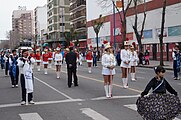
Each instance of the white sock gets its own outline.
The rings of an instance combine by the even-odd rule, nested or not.
[[[136,80],[136,73],[132,73],[133,75],[133,80]]]
[[[40,66],[37,66],[37,70],[40,71]]]
[[[45,73],[46,75],[47,73],[47,68],[44,69]]]
[[[133,80],[133,73],[130,73],[131,77],[131,80]]]
[[[109,88],[109,97],[113,96],[112,95],[112,87],[114,86],[110,85],[108,86]]]
[[[109,97],[108,90],[108,85],[104,85],[105,93],[106,93],[106,97]]]

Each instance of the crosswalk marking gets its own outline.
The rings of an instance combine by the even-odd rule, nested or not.
[[[111,98],[109,99],[114,99],[127,98],[136,98],[140,96],[141,95],[131,95],[129,96],[114,96]],[[97,98],[93,98],[90,100],[107,100],[109,98],[103,97],[99,97]]]
[[[127,105],[123,105],[126,107],[132,110],[137,111],[137,107],[136,104],[129,104]],[[172,120],[181,120],[181,119],[177,118],[176,118],[174,119]]]
[[[79,109],[81,110],[83,114],[85,114],[90,117],[94,120],[109,120],[109,119],[97,112],[89,108],[81,108],[83,109]]]
[[[19,115],[21,118],[21,120],[43,120],[39,114],[37,113],[26,113],[22,114],[19,114]]]

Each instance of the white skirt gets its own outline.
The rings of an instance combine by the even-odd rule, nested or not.
[[[102,69],[102,74],[105,75],[111,75],[111,73],[110,69],[106,68],[107,69]],[[115,75],[116,73],[114,68],[112,71],[112,75]]]
[[[88,64],[89,63],[91,62],[92,64],[93,60],[87,60]]]
[[[62,65],[62,62],[59,62],[55,61],[55,65]]]
[[[36,62],[41,62],[41,60],[36,60]]]
[[[53,58],[48,58],[48,60],[53,60]]]
[[[48,64],[48,62],[43,61],[43,64]]]

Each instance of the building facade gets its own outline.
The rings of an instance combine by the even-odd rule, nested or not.
[[[34,32],[33,27],[34,29],[33,24],[33,11],[31,10],[22,9],[18,10],[14,10],[12,16],[12,31],[16,32],[19,37],[19,40],[29,39],[30,41],[33,37]]]
[[[53,44],[53,47],[55,47],[55,43],[54,45],[53,43],[61,42],[62,44],[65,40],[64,35],[63,35],[65,31],[69,31],[70,29],[70,14],[69,10],[70,4],[69,0],[47,0],[47,28],[48,40],[45,40],[48,42]]]
[[[78,35],[77,39],[79,39],[79,44],[80,46],[78,47],[82,48],[86,48],[86,41],[87,35],[86,20],[86,0],[70,0],[70,16],[71,14],[70,20],[71,28],[75,29],[74,30]]]
[[[41,40],[45,40],[42,38],[44,37],[43,34],[47,34],[45,33],[47,30],[47,5],[42,6],[40,8],[40,6],[35,8],[34,12],[35,20],[35,36],[36,42],[38,46],[44,42]],[[44,31],[42,35],[42,31],[42,30]]]

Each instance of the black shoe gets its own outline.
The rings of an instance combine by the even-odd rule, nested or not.
[[[68,86],[68,88],[71,88],[71,86]]]
[[[74,85],[75,87],[80,85],[77,84]]]

